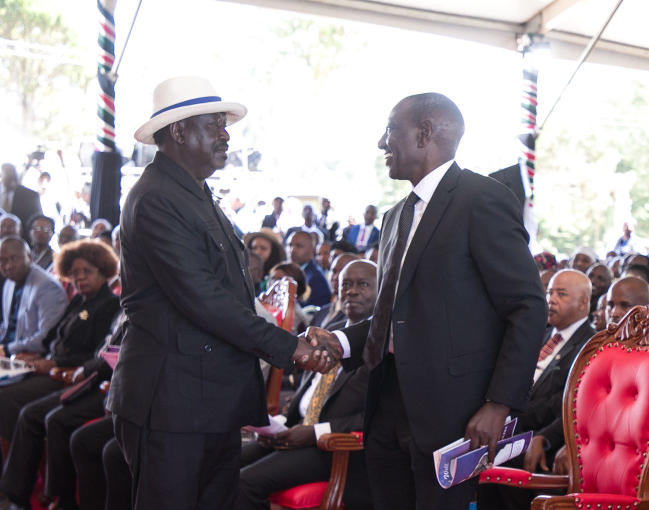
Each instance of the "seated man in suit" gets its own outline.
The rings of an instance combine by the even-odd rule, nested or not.
[[[554,275],[549,284],[547,294],[549,308],[548,321],[551,327],[546,333],[545,342],[539,356],[527,410],[518,417],[518,431],[534,430],[534,437],[526,454],[512,459],[507,465],[535,472],[538,468],[547,472],[556,452],[564,443],[562,413],[563,392],[571,365],[581,348],[596,332],[588,321],[591,293],[591,284],[589,278],[581,272],[574,270],[563,270]],[[514,510],[530,507],[535,491],[487,484],[478,488],[478,510]]]
[[[338,291],[339,275],[344,268],[353,261],[361,258],[359,255],[351,253],[343,253],[335,258],[332,262],[329,281],[332,289],[332,301],[321,307],[319,311],[315,313],[310,323],[311,326],[326,328],[331,324],[338,322],[345,319],[338,296]]]
[[[32,252],[34,263],[46,271],[50,270],[53,265],[54,252],[50,245],[54,233],[55,223],[52,218],[42,215],[36,215],[30,220],[29,227],[29,233],[33,248]]]
[[[307,283],[311,290],[311,293],[306,301],[299,303],[303,306],[313,305],[322,306],[330,302],[330,290],[325,277],[321,269],[316,263],[314,259],[315,255],[315,245],[313,237],[308,232],[296,231],[289,235],[287,242],[288,250],[288,256],[290,261],[300,266],[306,275]]]
[[[353,245],[360,251],[364,251],[368,245],[369,246],[379,242],[379,229],[373,225],[377,217],[377,208],[373,205],[368,205],[363,215],[364,219],[364,224],[357,224],[350,227],[346,240]]]
[[[29,247],[21,237],[10,236],[0,240],[0,270],[6,278],[2,290],[2,321],[0,325],[0,356],[9,356],[26,352],[44,354],[46,350],[43,341],[50,330],[61,318],[68,304],[67,297],[61,285],[55,278],[33,263]]]
[[[275,450],[256,441],[243,446],[241,475],[237,510],[269,509],[268,495],[297,485],[329,480],[332,458],[331,454],[318,449],[315,442],[323,434],[331,432],[350,432],[362,429],[364,400],[368,376],[368,371],[364,367],[344,373],[339,365],[331,370],[331,376],[310,373],[296,392],[285,416],[289,429],[276,435],[273,443],[283,449]],[[339,296],[348,325],[359,323],[372,314],[377,294],[377,269],[374,263],[359,259],[347,265],[340,275]],[[363,452],[351,453],[347,484],[343,499],[347,509],[371,507]]]

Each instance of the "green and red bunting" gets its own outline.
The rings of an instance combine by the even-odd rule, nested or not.
[[[115,99],[114,80],[111,74],[115,59],[115,27],[113,14],[114,10],[114,1],[108,2],[104,0],[98,0],[99,20],[99,33],[98,40],[99,48],[98,71],[97,75],[100,89],[99,94],[98,108],[97,112],[100,120],[100,125],[96,141],[96,149],[101,152],[112,152],[116,150],[115,139]]]
[[[521,143],[519,161],[522,168],[526,169],[530,187],[532,194],[529,201],[529,207],[533,207],[535,166],[535,147],[537,120],[537,107],[538,103],[537,94],[537,87],[538,73],[533,70],[523,70],[523,91],[521,103],[521,107],[523,132],[519,137]]]

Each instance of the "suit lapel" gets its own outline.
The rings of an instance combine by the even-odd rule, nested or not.
[[[589,324],[587,319],[575,332],[570,338],[568,342],[562,347],[558,354],[555,354],[553,358],[544,370],[539,378],[534,385],[531,393],[534,394],[536,389],[540,387],[542,383],[552,372],[557,365],[564,359],[581,343],[584,338],[584,334],[589,330]],[[549,341],[549,336],[545,339]]]
[[[436,229],[453,197],[453,191],[456,186],[461,170],[457,164],[454,162],[440,182],[432,197],[426,208],[408,249],[406,255],[400,276],[396,296],[398,300],[414,274],[417,264]]]

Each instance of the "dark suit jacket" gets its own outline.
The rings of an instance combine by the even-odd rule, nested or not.
[[[313,305],[318,306],[323,306],[330,302],[331,298],[331,290],[322,270],[313,259],[307,263],[307,264],[303,269],[306,276],[307,283],[311,289],[311,293],[306,301],[299,303],[303,306]]]
[[[517,164],[497,171],[488,175],[506,186],[515,194],[521,205],[522,209],[525,204],[525,193],[520,170],[519,164]]]
[[[309,326],[314,326],[324,328],[328,328],[329,324],[339,323],[339,322],[347,320],[344,314],[341,310],[333,317],[331,321],[325,322],[333,303],[328,303],[320,308],[313,316]]]
[[[274,215],[274,214],[264,216],[262,223],[261,228],[269,228],[273,229],[276,225],[277,224],[277,220]]]
[[[392,317],[396,368],[404,404],[415,443],[426,455],[463,436],[468,421],[487,400],[524,410],[547,320],[547,307],[537,268],[528,248],[528,236],[523,226],[521,209],[515,197],[506,187],[494,180],[460,168],[454,163],[443,177],[426,209],[406,255],[399,281]],[[386,254],[396,242],[399,216],[406,200],[402,200],[385,215],[379,248],[381,262],[379,281],[386,268]],[[346,369],[362,365],[362,353],[369,330],[368,321],[345,329],[351,345],[351,358],[345,361]],[[385,362],[371,372],[365,418],[366,429],[372,418]]]
[[[222,433],[248,425],[264,425],[268,423],[263,378],[257,357],[279,367],[288,363],[297,346],[297,338],[256,316],[254,305],[254,286],[247,269],[248,261],[244,246],[235,234],[231,224],[212,200],[208,187],[201,189],[186,171],[159,151],[128,195],[121,217],[121,256],[122,302],[127,318],[120,356],[112,381],[108,406],[113,413],[142,427],[146,420],[150,429],[181,433]]]
[[[570,367],[583,346],[596,332],[587,320],[575,332],[550,363],[543,372],[532,388],[529,404],[525,412],[519,416],[518,425],[522,431],[534,430],[535,435],[543,435],[549,441],[552,451],[555,451],[564,444],[562,412],[563,393]],[[548,342],[553,328],[549,328],[546,333],[544,342]]]
[[[364,401],[367,389],[368,371],[364,366],[349,372],[342,371],[338,376],[325,402],[321,411],[319,422],[330,422],[332,432],[349,432],[362,430],[363,424]],[[299,410],[299,404],[305,392],[311,384],[314,374],[310,373],[303,381],[301,385],[296,391],[286,414],[287,418],[286,426],[290,428],[302,422]]]
[[[365,228],[365,225],[356,224],[350,227],[349,231],[347,235],[346,240],[350,243],[355,246],[360,232],[361,227]],[[379,234],[380,232],[378,228],[374,226],[368,239],[365,246],[371,246],[379,241]]]
[[[103,342],[110,329],[110,325],[119,309],[119,298],[110,291],[108,285],[104,285],[96,296],[88,300],[79,308],[83,298],[79,293],[72,299],[59,323],[53,327],[42,342],[48,350],[59,367],[74,367],[79,366],[94,356],[96,350]],[[69,328],[67,335],[63,335],[60,342],[55,343],[59,329],[65,325],[71,314],[76,314],[76,318]]]
[[[29,221],[34,215],[42,214],[42,209],[38,193],[21,185],[18,185],[14,193],[11,211],[7,211],[18,217],[21,221],[24,234],[28,235]]]

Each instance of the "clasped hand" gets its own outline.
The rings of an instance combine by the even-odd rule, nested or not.
[[[337,337],[332,333],[323,329],[314,327],[309,327],[305,334],[298,336],[298,344],[295,352],[291,358],[296,365],[313,372],[326,373],[342,358],[343,352],[342,347]]]

